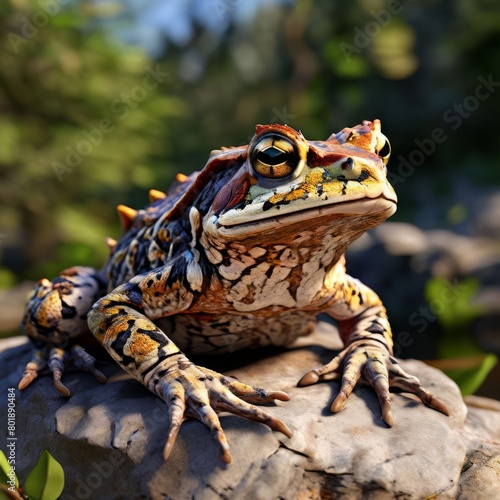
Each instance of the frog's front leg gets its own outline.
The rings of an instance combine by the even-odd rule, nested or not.
[[[96,303],[89,314],[88,321],[92,332],[122,368],[166,402],[169,420],[168,435],[164,450],[165,460],[169,455],[185,416],[193,417],[204,423],[212,432],[220,447],[222,460],[228,464],[231,460],[228,444],[217,414],[224,411],[262,423],[291,437],[291,431],[282,422],[250,403],[269,403],[276,399],[286,401],[290,398],[287,394],[279,391],[271,392],[249,386],[200,366],[194,365],[152,320],[188,310],[202,289],[201,270],[191,254],[187,252],[163,267],[141,275],[122,285]]]
[[[338,321],[340,335],[344,344],[344,350],[329,363],[313,370],[302,377],[297,385],[303,386],[313,384],[320,380],[329,380],[341,378],[340,392],[331,404],[331,411],[338,412],[343,408],[348,397],[362,376],[375,390],[381,407],[383,420],[391,427],[394,423],[391,410],[390,386],[414,394],[426,405],[449,416],[449,410],[444,404],[421,385],[419,380],[402,369],[393,355],[392,333],[385,309],[380,299],[372,290],[348,275],[339,272],[336,283],[337,294],[327,313]],[[343,266],[343,261],[338,264]]]
[[[26,365],[23,376],[18,385],[19,390],[26,388],[42,371],[46,370],[52,373],[55,388],[64,396],[69,396],[70,392],[61,380],[66,365],[71,361],[80,369],[91,372],[100,382],[105,382],[106,378],[95,366],[95,359],[82,348],[74,342],[78,337],[88,332],[86,317],[91,306],[98,299],[100,292],[105,286],[102,276],[92,268],[79,266],[63,270],[55,280],[42,279],[35,286],[29,297],[21,324],[21,328],[31,339],[35,346],[31,361]]]

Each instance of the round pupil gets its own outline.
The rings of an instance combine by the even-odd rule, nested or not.
[[[274,147],[271,147],[259,152],[257,156],[258,160],[268,165],[277,165],[281,164],[285,162],[289,159],[290,153],[283,152],[283,151]]]

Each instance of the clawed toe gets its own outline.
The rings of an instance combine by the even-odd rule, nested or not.
[[[79,369],[90,372],[99,382],[104,383],[107,381],[107,377],[99,370],[95,367],[96,359],[85,351],[80,345],[74,345],[71,350],[75,364]]]
[[[46,370],[52,374],[53,384],[56,390],[65,397],[69,397],[71,393],[61,380],[67,366],[73,361],[76,367],[82,370],[90,372],[100,383],[106,383],[107,377],[95,367],[96,360],[84,350],[81,346],[76,345],[71,348],[71,353],[59,347],[46,347],[40,350],[34,351],[32,360],[26,366],[22,377],[18,384],[18,389],[23,390],[35,380],[39,374]]]
[[[188,368],[184,368],[183,373],[177,376],[172,372],[168,378],[161,379],[157,386],[157,394],[168,404],[169,427],[163,453],[165,461],[170,455],[182,423],[186,417],[192,417],[203,423],[211,432],[220,450],[220,457],[222,462],[229,464],[232,460],[227,439],[220,422],[218,414],[222,412],[227,412],[240,417],[267,425],[271,429],[280,432],[288,437],[292,437],[292,431],[280,420],[251,403],[265,404],[276,400],[289,401],[289,395],[281,391],[269,391],[244,384],[231,377],[227,377],[205,368],[192,365]]]
[[[37,350],[33,352],[31,361],[25,366],[24,372],[22,377],[18,384],[18,389],[22,390],[32,383],[33,380],[37,378],[39,373],[45,368],[47,367],[47,362],[44,356],[42,351]]]
[[[419,380],[407,374],[407,377],[399,376],[391,377],[391,386],[399,389],[404,392],[407,392],[416,396],[427,406],[436,410],[448,416],[451,414],[448,408],[442,401],[437,398],[428,390],[421,386]]]
[[[415,395],[426,405],[446,415],[450,413],[446,405],[422,386],[417,378],[406,373],[399,365],[395,358],[375,345],[368,345],[364,344],[344,351],[330,362],[305,374],[298,382],[297,386],[305,386],[313,384],[319,381],[341,378],[341,383],[339,393],[331,404],[330,410],[335,413],[343,409],[349,396],[361,379],[371,385],[375,391],[380,405],[383,420],[391,427],[395,424],[391,409],[391,401],[390,386]]]

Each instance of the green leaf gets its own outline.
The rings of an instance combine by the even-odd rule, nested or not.
[[[493,368],[494,368],[498,361],[497,355],[491,354],[486,354],[477,366],[470,368],[459,368],[451,370],[445,370],[445,373],[457,383],[464,397],[474,393],[479,388]]]
[[[470,325],[473,319],[480,316],[482,309],[473,303],[473,298],[479,287],[479,281],[474,278],[452,283],[442,278],[432,278],[426,285],[425,296],[443,328],[443,333],[438,341],[437,348],[442,365],[441,369],[458,384],[463,396],[474,393],[481,385],[497,362],[497,356],[483,352],[476,343],[470,333]],[[446,360],[450,361],[452,366],[445,368]]]
[[[9,477],[8,475],[10,471],[10,466],[8,462],[7,458],[4,453],[0,449],[0,483],[7,484],[8,486],[9,482]],[[15,484],[16,488],[19,488],[19,482],[17,478],[17,476],[15,476]]]
[[[44,451],[41,455],[33,470],[29,474],[24,487],[24,493],[34,500],[56,500],[60,495],[64,487],[64,472],[61,466],[52,456],[48,451]]]
[[[474,304],[472,299],[479,289],[479,282],[476,278],[472,278],[452,283],[445,279],[441,278],[431,278],[426,285],[425,297],[437,315],[439,322],[447,332],[453,332],[453,335],[456,339],[456,329],[465,330],[472,320],[480,315],[482,311],[481,307]]]

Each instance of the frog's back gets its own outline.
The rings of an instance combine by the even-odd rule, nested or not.
[[[179,173],[167,193],[155,190],[150,190],[150,204],[144,209],[136,210],[120,205],[117,209],[121,220],[124,233],[118,241],[108,238],[107,243],[110,250],[110,255],[104,269],[109,281],[108,289],[112,289],[137,275],[163,265],[178,253],[185,243],[188,237],[186,233],[181,210],[173,210],[195,181],[200,173],[196,172],[188,176]]]

